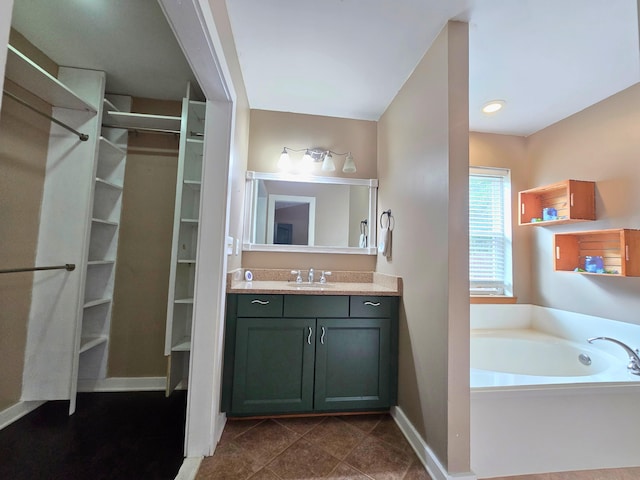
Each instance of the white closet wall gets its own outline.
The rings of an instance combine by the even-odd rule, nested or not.
[[[36,256],[36,266],[60,265],[68,263],[77,265],[75,271],[55,270],[35,272],[29,318],[23,377],[22,400],[39,400],[70,399],[72,394],[76,334],[83,302],[82,293],[86,272],[86,261],[89,239],[93,183],[100,128],[100,108],[105,86],[104,72],[61,67],[57,80],[15,49],[9,47],[6,76],[54,106],[52,116],[90,137],[87,141],[81,141],[77,136],[52,122],[51,126]]]

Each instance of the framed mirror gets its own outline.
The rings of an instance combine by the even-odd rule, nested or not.
[[[334,177],[304,177],[287,174],[246,171],[245,212],[243,251],[262,251],[359,254],[376,255],[376,239],[377,179],[357,179]]]

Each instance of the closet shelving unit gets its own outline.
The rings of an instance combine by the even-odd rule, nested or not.
[[[6,77],[54,107],[88,112],[92,115],[96,115],[98,111],[96,107],[92,105],[76,94],[66,85],[43,69],[25,55],[12,46],[8,45],[6,68]]]
[[[99,140],[92,194],[92,204],[91,227],[84,290],[84,302],[82,307],[80,344],[78,350],[78,389],[84,389],[83,382],[92,382],[106,378],[108,348],[113,302],[113,298],[117,253],[127,151],[127,130],[117,128],[103,127]],[[107,96],[103,99],[103,120],[106,109],[130,110],[131,98],[126,96]]]
[[[188,377],[193,311],[200,203],[206,103],[188,99],[189,93],[183,101],[181,129],[174,215],[174,221],[167,314],[165,345],[165,354],[168,358],[167,386],[166,390],[167,396],[177,387],[186,387]]]
[[[105,72],[60,66],[57,78],[50,74],[14,47],[8,46],[6,73],[7,78],[51,106],[51,122],[44,181],[36,257],[36,265],[72,263],[78,267],[73,271],[39,271],[34,273],[31,303],[27,331],[23,377],[22,400],[70,400],[70,412],[74,412],[79,349],[90,350],[104,341],[96,335],[83,335],[80,323],[85,283],[97,288],[95,280],[87,276],[93,187],[100,132],[100,105],[104,94]],[[19,98],[27,103],[29,99]]]
[[[140,130],[153,131],[180,134],[181,117],[125,112],[111,108],[106,110],[103,119],[103,124],[110,127],[127,129],[132,130]]]

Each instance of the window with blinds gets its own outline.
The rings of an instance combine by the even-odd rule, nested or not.
[[[470,273],[470,293],[478,295],[500,295],[511,294],[511,264],[510,177],[509,170],[505,169],[472,167],[470,171],[469,184],[469,233],[470,255],[469,267]]]

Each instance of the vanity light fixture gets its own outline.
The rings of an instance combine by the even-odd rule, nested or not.
[[[482,108],[482,112],[486,114],[493,114],[497,112],[503,108],[506,102],[503,100],[493,100],[491,101],[486,103]]]
[[[318,147],[302,149],[293,149],[288,147],[284,147],[277,165],[280,170],[288,171],[294,167],[290,159],[289,152],[305,152],[300,163],[300,170],[307,173],[310,173],[315,163],[322,163],[321,171],[335,171],[336,167],[333,158],[334,155],[339,156],[345,156],[345,161],[342,170],[345,173],[356,173],[356,166],[351,152],[341,153]]]

